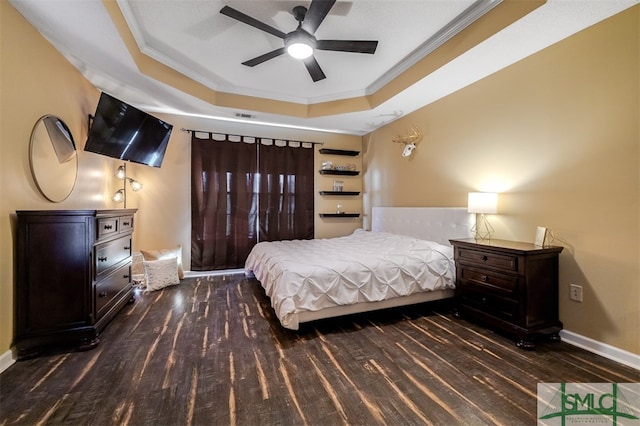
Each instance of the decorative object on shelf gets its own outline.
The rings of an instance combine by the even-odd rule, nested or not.
[[[344,183],[343,181],[335,180],[333,182],[333,191],[338,192],[342,192],[344,189]]]
[[[405,135],[397,135],[392,138],[392,142],[396,143],[400,143],[404,144],[404,148],[402,153],[402,157],[410,157],[415,149],[417,145],[423,136],[421,130],[415,126],[412,126],[411,130]]]
[[[65,200],[72,192],[77,179],[78,159],[74,139],[67,125],[58,117],[51,115],[45,115],[38,120],[34,126],[31,135],[29,151],[29,159],[32,176],[39,191],[47,200],[56,203]]]
[[[339,214],[343,214],[342,210],[341,212],[342,206],[342,204],[337,204],[336,213]]]
[[[119,203],[122,202],[124,203],[124,208],[126,208],[126,184],[128,180],[131,188],[134,192],[140,191],[144,186],[138,181],[132,178],[127,176],[126,167],[126,163],[123,163],[123,165],[119,166],[116,173],[116,178],[123,180],[123,187],[120,189],[113,195],[112,200]]]
[[[474,234],[476,240],[489,240],[495,231],[485,216],[485,214],[497,214],[497,193],[471,192],[468,195],[468,213],[476,213],[476,222],[471,230]]]
[[[322,164],[322,170],[332,170],[333,168],[333,163],[330,161],[324,161]]]

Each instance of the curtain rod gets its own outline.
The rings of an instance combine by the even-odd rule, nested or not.
[[[191,129],[181,128],[180,130],[185,132],[198,133],[207,133],[213,135],[219,135],[224,136],[228,139],[229,136],[232,136],[242,138],[252,138],[256,140],[264,140],[262,139],[277,141],[275,140],[280,140],[289,143],[291,142],[303,144],[324,145],[324,142],[319,142],[305,141],[285,139],[280,138],[266,137],[262,137],[243,135],[234,134],[200,130],[195,130]]]

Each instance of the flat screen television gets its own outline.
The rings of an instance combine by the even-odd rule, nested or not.
[[[155,167],[161,166],[173,126],[122,101],[102,91],[89,131],[89,135],[84,150],[115,158]]]

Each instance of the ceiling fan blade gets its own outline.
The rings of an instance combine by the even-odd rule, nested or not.
[[[258,65],[268,60],[272,59],[285,53],[285,48],[284,47],[273,50],[267,53],[246,61],[241,64],[251,67]]]
[[[314,34],[333,6],[336,2],[336,0],[313,0],[310,5],[304,19],[300,27],[310,34]]]
[[[261,30],[271,34],[282,39],[284,39],[286,35],[285,33],[269,25],[247,15],[239,11],[228,6],[224,6],[220,11],[220,13]]]
[[[313,81],[316,82],[320,80],[325,79],[326,77],[320,66],[314,56],[311,56],[303,60],[306,67]]]
[[[318,40],[316,43],[316,49],[322,50],[337,51],[361,53],[373,54],[376,50],[378,41],[352,40]]]

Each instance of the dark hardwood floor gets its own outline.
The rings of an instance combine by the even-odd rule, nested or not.
[[[536,425],[536,387],[539,382],[640,382],[640,372],[564,343],[540,343],[535,352],[518,350],[510,339],[474,324],[454,318],[447,303],[435,303],[316,322],[295,332],[281,328],[259,283],[239,275],[186,279],[180,285],[157,292],[138,295],[135,303],[126,307],[106,329],[97,348],[86,352],[56,353],[18,362],[0,375],[0,425],[70,424],[77,425],[264,425],[341,424]]]

